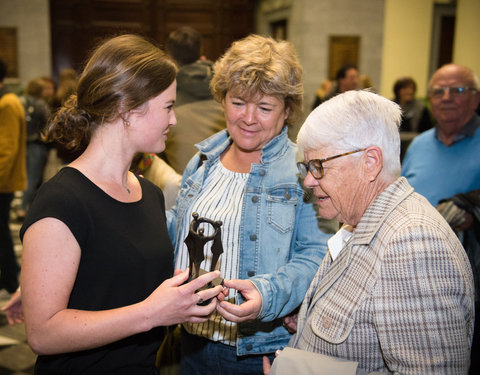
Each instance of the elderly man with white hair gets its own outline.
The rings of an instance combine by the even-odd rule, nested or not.
[[[468,370],[474,315],[474,295],[472,274],[468,259],[457,237],[434,207],[422,196],[416,193],[404,177],[400,177],[400,139],[398,129],[401,118],[400,108],[394,103],[369,91],[348,91],[324,103],[311,113],[298,133],[298,145],[305,158],[298,165],[306,186],[313,190],[321,217],[340,220],[344,225],[329,242],[329,250],[308,290],[298,315],[297,332],[288,345],[301,351],[284,350],[274,362],[271,374],[293,373],[290,366],[297,366],[297,373],[308,374],[304,366],[314,366],[312,373],[319,374],[331,360],[337,368],[351,367],[343,373],[391,372],[398,374],[465,374]],[[304,356],[311,357],[314,352],[321,364],[312,359],[303,360]]]

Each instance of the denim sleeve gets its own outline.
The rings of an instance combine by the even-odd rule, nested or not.
[[[168,233],[171,241],[174,247],[175,247],[176,237],[176,205],[166,212],[167,224]]]
[[[320,219],[313,204],[301,201],[297,206],[296,211],[295,222],[288,261],[282,266],[277,269],[275,273],[265,274],[260,274],[250,278],[262,296],[262,307],[257,319],[264,321],[270,321],[287,315],[300,305],[313,278],[327,250],[327,241],[338,227],[338,222]],[[267,248],[261,250],[267,252]]]

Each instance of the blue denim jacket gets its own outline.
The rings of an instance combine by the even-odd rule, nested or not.
[[[283,326],[280,318],[288,314],[300,305],[311,282],[326,252],[328,239],[335,230],[334,223],[318,219],[314,206],[304,201],[304,192],[298,180],[296,162],[297,147],[288,138],[286,126],[280,134],[268,143],[263,149],[260,164],[253,164],[246,184],[242,210],[242,218],[240,236],[240,250],[239,279],[248,279],[252,281],[262,296],[262,306],[257,320],[238,324],[237,335],[237,355],[270,353],[287,345],[290,335]],[[167,214],[170,236],[175,247],[175,258],[182,239],[177,237],[187,209],[196,199],[213,163],[232,142],[226,130],[214,135],[196,146],[201,151],[191,159],[184,172],[181,187],[175,205]],[[239,293],[236,303],[242,303],[242,297]],[[201,154],[207,157],[204,162],[200,163]]]

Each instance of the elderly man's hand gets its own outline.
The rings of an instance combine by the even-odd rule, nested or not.
[[[438,204],[436,208],[449,224],[455,232],[464,231],[472,228],[473,224],[473,216],[465,210],[456,205],[452,200],[447,200]]]
[[[224,287],[231,288],[238,290],[242,295],[246,301],[240,305],[238,305],[225,301],[220,302],[217,307],[217,311],[227,320],[234,322],[242,322],[255,319],[259,314],[262,304],[262,297],[252,282],[248,280],[241,280],[236,279],[232,280],[224,280]]]

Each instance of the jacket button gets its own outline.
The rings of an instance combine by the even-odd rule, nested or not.
[[[251,234],[249,238],[250,238],[251,241],[256,241],[257,239],[257,235],[255,234]]]
[[[322,327],[326,329],[329,329],[332,325],[333,321],[331,317],[327,316],[322,319]]]
[[[266,172],[266,171],[262,169],[262,170],[259,171],[259,175],[261,176],[265,176]]]
[[[259,199],[258,196],[253,196],[251,199],[253,203],[257,203]]]
[[[253,270],[249,270],[247,273],[248,276],[251,277],[255,276],[255,272]]]
[[[250,351],[254,348],[253,347],[251,344],[247,344],[246,346],[246,350],[249,351]]]

